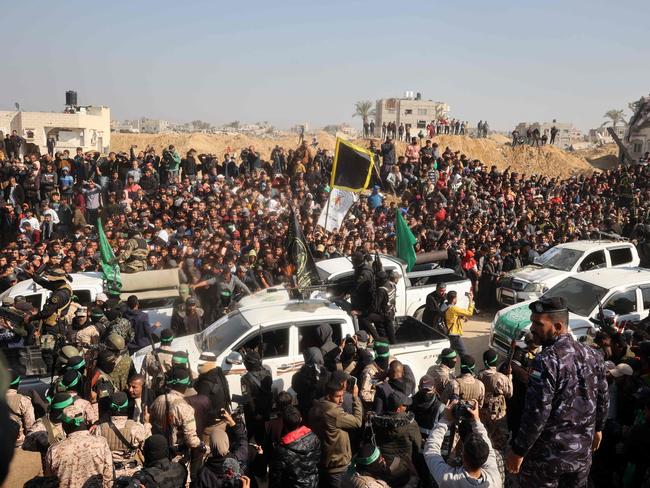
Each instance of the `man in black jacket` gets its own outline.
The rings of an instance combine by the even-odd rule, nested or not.
[[[269,486],[276,486],[284,488],[316,488],[319,483],[319,464],[321,456],[321,444],[317,436],[307,426],[302,426],[302,417],[299,411],[294,407],[290,406],[285,409],[282,416],[284,428],[286,433],[274,450],[270,465],[269,478]]]
[[[168,488],[174,488],[185,486],[187,478],[187,470],[184,465],[176,462],[169,461],[169,450],[166,438],[159,434],[155,434],[146,439],[143,450],[145,460],[143,469],[136,473],[133,477],[145,486],[149,487]]]
[[[215,354],[208,352],[203,352],[199,358],[198,369],[199,375],[195,383],[194,388],[198,394],[207,396],[210,401],[210,413],[215,417],[219,417],[222,408],[230,411],[231,398],[228,383],[222,369],[217,364]]]
[[[426,324],[438,330],[446,330],[444,323],[444,318],[446,295],[446,283],[438,283],[435,290],[426,297],[425,307],[422,318],[422,321]]]

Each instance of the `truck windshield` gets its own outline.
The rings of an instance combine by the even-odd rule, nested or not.
[[[608,290],[602,287],[574,278],[567,278],[553,287],[544,294],[544,297],[564,297],[568,304],[569,311],[576,314],[587,318],[597,306],[599,301],[603,299]]]
[[[211,325],[200,334],[196,335],[196,345],[201,352],[211,352],[218,356],[234,343],[251,328],[250,324],[239,312],[235,311],[227,316],[223,317]]]
[[[571,249],[554,247],[544,253],[535,260],[535,263],[544,267],[554,269],[565,271],[571,271],[584,252]]]

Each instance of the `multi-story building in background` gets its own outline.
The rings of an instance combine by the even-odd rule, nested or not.
[[[403,98],[388,98],[376,100],[375,117],[376,131],[381,129],[383,123],[395,122],[398,127],[402,123],[406,128],[409,124],[411,129],[411,134],[415,135],[420,129],[425,130],[427,125],[432,121],[446,117],[450,110],[449,105],[443,102],[422,99],[421,94],[409,91],[408,90]]]
[[[43,154],[48,153],[48,140],[53,151],[62,151],[66,149],[74,153],[77,147],[81,147],[85,151],[96,151],[107,153],[110,146],[110,132],[111,128],[110,109],[104,106],[79,106],[76,102],[76,93],[70,92],[75,94],[73,103],[67,103],[65,111],[61,112],[31,112],[18,110],[10,111],[0,111],[0,136],[4,138],[4,135],[15,130],[19,136],[25,139],[25,147],[21,148],[21,154],[33,152]]]

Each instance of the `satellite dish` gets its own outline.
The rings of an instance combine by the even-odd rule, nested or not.
[[[20,110],[20,106],[18,102],[15,102],[15,107],[18,112]]]

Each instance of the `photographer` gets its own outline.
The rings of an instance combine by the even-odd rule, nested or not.
[[[440,488],[451,487],[457,488],[470,487],[502,487],[502,482],[498,468],[494,451],[492,447],[485,428],[480,422],[478,402],[471,401],[471,407],[455,401],[447,405],[443,419],[433,429],[425,444],[424,451],[425,461],[433,477]],[[461,421],[461,416],[470,421],[472,432],[463,440],[462,467],[452,467],[446,463],[441,453],[441,446],[444,438],[450,426]]]

